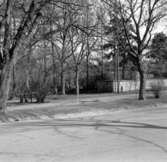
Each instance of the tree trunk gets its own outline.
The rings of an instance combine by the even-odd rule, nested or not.
[[[76,69],[76,94],[79,95],[80,93],[79,79],[79,71],[77,66]]]
[[[16,84],[15,71],[15,66],[13,64],[12,75],[12,94],[11,99],[15,96],[15,92]]]
[[[57,94],[57,88],[56,75],[56,66],[54,52],[54,46],[53,41],[51,38],[52,52],[52,70],[53,82],[52,80],[53,84],[52,82],[53,86],[53,94]]]
[[[13,61],[8,61],[4,66],[1,73],[0,91],[0,112],[5,112],[7,107],[8,94],[9,94],[10,87],[11,77],[12,71]]]
[[[62,62],[61,69],[61,94],[64,95],[66,94],[65,89],[65,79],[64,70],[64,66]]]
[[[23,95],[21,93],[19,97],[20,99],[20,103],[23,103],[24,101]]]
[[[126,67],[124,63],[123,62],[122,69],[122,80],[125,80],[125,67]]]
[[[140,100],[144,100],[144,96],[145,86],[145,80],[144,71],[141,66],[141,65],[138,67],[140,80],[139,91],[139,95],[138,99]]]
[[[55,69],[52,75],[53,75],[53,94],[57,94],[57,85],[55,73]],[[53,68],[54,68],[54,67],[53,66]]]
[[[89,90],[89,54],[87,54],[86,59],[86,81],[87,93]]]

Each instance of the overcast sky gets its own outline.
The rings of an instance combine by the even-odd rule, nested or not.
[[[154,33],[161,32],[163,32],[167,34],[167,19],[163,19],[161,22],[157,23],[156,27],[154,31]]]

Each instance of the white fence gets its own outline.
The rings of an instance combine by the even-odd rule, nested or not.
[[[122,92],[136,91],[139,90],[139,84],[140,84],[139,80],[121,80],[119,83],[119,91]],[[157,83],[161,85],[162,87],[167,88],[167,79],[147,79],[145,83],[145,87],[147,91],[148,90],[151,89],[151,85],[156,84],[157,84]],[[113,81],[113,92],[117,92],[118,84],[116,81]]]

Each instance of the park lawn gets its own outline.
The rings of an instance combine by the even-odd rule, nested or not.
[[[135,109],[133,110],[144,108],[157,108],[162,107],[167,108],[167,94],[164,93],[159,100],[152,97],[152,95],[147,95],[146,100],[142,101],[137,100],[137,95],[135,94],[122,94],[118,95],[108,94],[99,94],[85,95],[81,95],[78,99],[74,96],[69,96],[61,97],[57,98],[51,97],[48,98],[46,103],[42,104],[23,104],[21,105],[15,102],[10,102],[8,109],[6,113],[7,114],[0,114],[0,122],[13,122],[29,120],[48,120],[53,119],[76,118],[80,118],[88,116],[92,116],[103,115],[117,111],[125,110],[130,109]]]

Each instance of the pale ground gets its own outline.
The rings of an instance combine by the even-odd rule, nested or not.
[[[167,107],[155,107],[145,109],[145,108],[130,110],[121,110],[117,112],[113,112],[107,115],[93,116],[78,118],[45,120],[41,121],[33,121],[9,123],[0,125],[0,162],[167,162]]]

